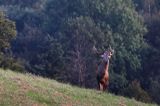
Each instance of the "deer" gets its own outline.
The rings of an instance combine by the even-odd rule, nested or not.
[[[98,54],[99,56],[100,54],[101,60],[99,64],[98,63],[96,70],[96,74],[98,85],[98,90],[102,91],[106,91],[104,90],[108,89],[109,83],[109,61],[111,58],[114,52],[114,51],[111,47],[110,45],[109,48],[109,49],[103,52],[98,52],[98,51],[94,45],[93,48],[94,53]]]

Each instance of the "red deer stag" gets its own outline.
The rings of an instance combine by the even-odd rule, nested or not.
[[[108,88],[109,82],[109,71],[108,73],[109,65],[109,61],[111,57],[114,52],[114,51],[110,46],[109,50],[104,51],[106,52],[100,53],[99,53],[95,47],[94,45],[93,49],[96,54],[100,55],[102,59],[101,60],[101,61],[97,66],[96,72],[97,76],[96,74],[98,83],[98,89],[102,91],[104,91]]]

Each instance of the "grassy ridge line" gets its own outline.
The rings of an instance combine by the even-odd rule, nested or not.
[[[0,106],[153,106],[155,105],[142,103],[135,100],[113,95],[108,93],[103,93],[95,90],[83,89],[65,84],[59,83],[56,81],[40,77],[35,76],[28,74],[22,74],[14,72],[7,70],[3,71],[5,70],[0,69]]]

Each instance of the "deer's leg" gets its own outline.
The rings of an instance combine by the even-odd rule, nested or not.
[[[107,90],[106,89],[106,84],[104,82],[103,87],[103,91]]]
[[[99,86],[100,86],[100,90],[103,91],[103,84],[100,83]]]
[[[108,90],[109,82],[109,81],[107,80],[104,85],[104,92],[107,88]]]
[[[107,90],[106,89],[106,84],[103,84],[103,91]]]
[[[98,82],[98,86],[97,89],[100,90],[100,82]]]

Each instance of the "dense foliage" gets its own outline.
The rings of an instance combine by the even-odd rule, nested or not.
[[[111,45],[115,50],[110,66],[110,82],[109,91],[114,93],[136,98],[145,102],[159,102],[160,98],[158,97],[160,85],[160,69],[159,65],[160,49],[159,47],[160,41],[159,31],[160,25],[159,13],[160,5],[158,0],[84,0],[27,0],[27,2],[16,0],[2,0],[0,3],[0,9],[4,11],[10,19],[15,21],[18,34],[15,40],[11,44],[11,48],[7,50],[10,51],[12,55],[12,61],[18,61],[18,69],[24,69],[25,71],[66,82],[84,87],[95,88],[97,87],[97,83],[95,75],[95,67],[99,58],[92,52],[92,48],[95,44],[99,51],[104,51]],[[12,32],[6,32],[7,36],[14,35],[15,28],[13,27],[14,30],[8,30]],[[10,44],[10,37],[7,37],[9,41],[4,42],[8,45]],[[10,29],[10,26],[6,27]],[[7,22],[4,24],[8,25]],[[135,94],[130,92],[135,92]]]
[[[12,54],[10,50],[11,45],[10,44],[12,40],[16,37],[16,32],[17,34],[15,23],[7,18],[6,17],[1,11],[0,13],[0,67],[14,69],[12,70],[22,71],[23,68],[24,67],[20,65],[18,61],[19,60],[13,59],[13,58]]]
[[[0,13],[0,52],[3,52],[6,48],[10,47],[10,43],[12,39],[16,36],[16,33],[15,24],[11,21],[5,18],[4,14],[1,12]]]

